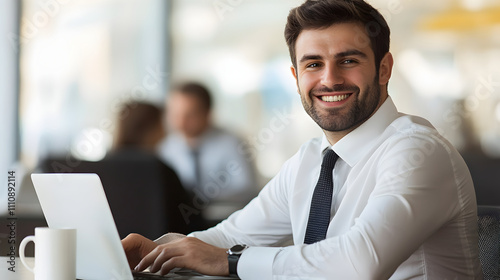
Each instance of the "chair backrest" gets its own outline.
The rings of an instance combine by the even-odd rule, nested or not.
[[[478,222],[479,244],[479,255],[484,277],[485,280],[492,279],[500,279],[500,207],[496,206],[478,206]]]
[[[97,162],[80,161],[68,167],[67,160],[57,159],[48,159],[41,166],[42,172],[55,173],[61,172],[80,173],[97,173],[101,180],[121,239],[131,232],[139,233],[151,239],[155,239],[165,233],[171,231],[187,233],[187,227],[178,208],[179,202],[188,200],[187,195],[174,172],[157,159],[141,157],[129,160],[110,158]],[[64,166],[65,163],[68,169],[58,170],[57,166]]]
[[[496,158],[491,158],[478,154],[463,154],[464,159],[466,162],[473,180],[476,196],[477,205],[500,206],[500,189],[498,186],[498,182],[500,182],[500,165],[500,159]]]

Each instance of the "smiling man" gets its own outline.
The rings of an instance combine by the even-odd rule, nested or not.
[[[122,241],[132,267],[165,273],[175,267],[188,267],[212,275],[236,274],[244,279],[483,279],[478,257],[476,203],[472,181],[466,165],[456,150],[425,119],[399,113],[387,91],[394,60],[389,50],[389,29],[384,19],[373,7],[361,0],[309,0],[290,12],[285,32],[292,62],[292,71],[305,110],[324,131],[324,136],[305,143],[294,156],[285,163],[280,171],[247,206],[213,228],[180,239],[168,234],[153,242],[137,235],[131,235]],[[294,245],[285,247],[279,246],[291,239]]]
[[[369,37],[363,32],[363,25],[359,23],[343,23],[320,29],[307,29],[301,32],[295,42],[295,55],[298,59],[298,63],[294,62],[292,72],[297,81],[297,84],[303,105],[306,111],[312,118],[325,132],[331,134],[333,144],[369,118],[382,104],[388,97],[386,87],[382,91],[380,85],[386,85],[390,76],[393,62],[392,56],[388,51],[379,63],[382,68],[382,75],[376,69],[374,53],[369,44],[362,44],[355,42],[359,39],[369,43]],[[353,32],[359,32],[358,36],[353,36]]]

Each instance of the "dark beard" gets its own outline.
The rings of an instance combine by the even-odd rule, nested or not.
[[[324,88],[316,90],[312,90],[308,93],[312,101],[312,105],[308,104],[301,93],[301,99],[305,110],[310,116],[323,130],[333,132],[344,131],[358,126],[369,118],[378,106],[380,99],[381,92],[378,83],[378,79],[377,75],[372,84],[365,89],[364,96],[368,97],[363,101],[359,100],[360,89],[356,86],[339,86],[332,89]],[[331,108],[327,111],[319,112],[314,106],[315,99],[314,94],[316,92],[331,92],[334,91],[350,91],[354,93],[349,98],[354,99],[354,105],[346,112],[342,113],[346,108]]]

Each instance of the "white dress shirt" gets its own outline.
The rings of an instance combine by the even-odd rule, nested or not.
[[[215,227],[191,235],[216,246],[228,248],[236,244],[246,244],[252,246],[241,255],[237,270],[241,279],[441,279],[483,279],[478,256],[477,218],[475,195],[471,178],[466,165],[456,150],[424,119],[399,113],[389,97],[372,117],[331,147],[326,138],[312,140],[304,144],[296,154],[285,163],[280,171],[248,205]],[[332,208],[332,217],[325,240],[309,245],[303,244],[313,191],[318,179],[324,149],[332,148],[340,157],[333,171],[334,193]],[[293,246],[279,247],[284,241],[293,237]]]

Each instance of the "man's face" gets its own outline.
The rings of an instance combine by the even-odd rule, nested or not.
[[[187,138],[195,138],[201,135],[209,125],[209,114],[203,106],[200,100],[195,97],[176,92],[173,92],[168,102],[167,117],[170,124],[174,129],[182,134]]]
[[[375,65],[374,54],[371,48],[369,39],[364,32],[361,24],[351,23],[341,23],[322,29],[311,29],[302,31],[296,41],[296,54],[297,64],[296,68],[292,68],[292,72],[296,79],[299,92],[305,110],[322,129],[328,131],[351,131],[369,118],[385,99],[386,91],[382,93]]]

